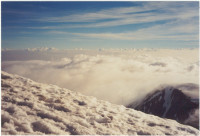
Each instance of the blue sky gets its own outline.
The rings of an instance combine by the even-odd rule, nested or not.
[[[62,49],[71,48],[89,48],[93,49],[100,48],[189,48],[198,47],[199,33],[199,2],[159,2],[154,2],[1,2],[2,18],[2,48],[24,48],[47,47],[53,47]]]

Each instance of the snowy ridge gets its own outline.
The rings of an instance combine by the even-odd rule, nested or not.
[[[192,135],[199,135],[199,130],[192,127],[180,124],[175,121],[167,119],[163,119],[155,116],[146,114],[142,112],[127,108],[123,106],[112,104],[108,102],[100,100],[90,96],[85,96],[69,90],[52,85],[37,83],[31,80],[16,75],[12,75],[2,71],[2,134],[70,134],[74,135],[91,134],[96,134],[103,135],[112,134],[117,135],[122,134],[145,135],[164,135],[168,134],[173,135]]]

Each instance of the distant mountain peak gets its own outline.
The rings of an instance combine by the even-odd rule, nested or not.
[[[198,101],[196,99],[195,101],[189,97],[185,95],[182,91],[173,87],[167,87],[161,90],[157,90],[152,93],[149,94],[139,103],[137,105],[133,103],[133,104],[128,105],[129,108],[134,108],[134,109],[142,111],[146,113],[155,115],[160,117],[172,119],[176,120],[181,123],[185,123],[183,122],[188,118],[189,118],[191,112],[192,112],[196,109],[198,109],[199,105]],[[192,126],[197,127],[198,127],[198,124]]]

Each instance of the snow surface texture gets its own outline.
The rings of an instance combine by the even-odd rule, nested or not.
[[[173,135],[180,135],[178,134],[186,135],[190,134],[195,135],[199,135],[199,130],[185,125],[180,124],[175,121],[167,119],[163,119],[155,116],[146,114],[142,112],[127,108],[123,106],[112,104],[106,101],[98,100],[94,97],[81,95],[80,93],[75,92],[52,85],[37,83],[31,80],[16,75],[12,75],[2,71],[2,110],[1,114],[2,120],[2,134],[73,134],[71,135],[94,134],[104,135],[111,134],[122,134],[145,135],[164,135],[168,134]]]

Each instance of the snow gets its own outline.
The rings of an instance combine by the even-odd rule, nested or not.
[[[171,87],[167,87],[164,92],[165,92],[164,95],[164,102],[163,107],[165,107],[165,112],[163,113],[163,117],[165,117],[171,106],[171,102],[173,98],[171,98],[171,93],[172,95],[173,89]]]
[[[154,94],[148,101],[149,102],[150,101],[161,94],[161,92],[158,92]]]
[[[162,96],[160,96],[159,99],[160,102],[162,100]]]
[[[113,135],[127,134],[138,135],[168,135],[166,134],[175,135],[198,135],[200,131],[192,127],[180,124],[175,121],[167,119],[163,119],[155,116],[146,114],[142,112],[127,108],[121,105],[112,104],[102,100],[98,100],[94,97],[90,96],[85,96],[79,93],[71,91],[67,89],[61,88],[54,85],[41,84],[25,78],[16,75],[12,75],[2,71],[2,110],[1,114],[2,120],[2,126],[1,131],[3,135],[9,134],[12,135],[22,135],[27,134],[31,135],[42,134],[50,134],[59,135],[57,134],[68,135],[70,134],[75,135]]]

